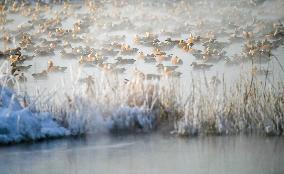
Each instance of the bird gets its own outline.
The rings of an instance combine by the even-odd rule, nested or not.
[[[114,60],[117,60],[116,64],[118,65],[119,64],[123,64],[121,65],[128,64],[132,64],[137,60],[133,59],[123,59],[122,57],[118,57]]]
[[[33,79],[47,79],[48,78],[48,74],[47,70],[43,70],[42,72],[38,73],[34,73],[31,75],[35,78]]]
[[[196,62],[192,62],[191,66],[192,66],[194,70],[207,70],[209,69],[214,65],[210,64],[199,64]]]
[[[50,60],[49,59],[48,64],[47,72],[63,72],[68,68],[66,67],[54,66],[54,64],[52,60]]]
[[[183,61],[177,56],[173,56],[171,59],[171,63],[174,65],[179,65],[183,64]]]

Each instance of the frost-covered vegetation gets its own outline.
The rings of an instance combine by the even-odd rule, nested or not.
[[[15,93],[8,89],[1,86],[0,87],[1,92],[0,101],[0,144],[5,143],[3,144],[24,141],[35,140],[47,138],[61,137],[70,135],[70,131],[65,128],[61,126],[55,121],[50,113],[44,112],[34,112],[28,107],[22,107]]]
[[[86,124],[91,120],[98,115],[109,122],[110,130],[129,130],[129,132],[136,130],[148,131],[164,126],[181,135],[216,134],[261,133],[271,135],[283,135],[284,117],[283,118],[284,110],[284,89],[283,83],[279,83],[275,86],[252,79],[242,79],[227,89],[225,83],[221,89],[214,84],[205,81],[193,81],[187,93],[178,88],[176,80],[169,81],[162,83],[154,82],[150,83],[141,79],[135,79],[127,84],[105,83],[96,83],[100,86],[93,89],[94,95],[90,95],[77,101],[79,95],[75,93],[73,97],[69,98],[69,103],[63,105],[66,111],[64,117],[78,118],[78,114],[81,114],[81,119],[85,117],[86,129],[93,126]],[[94,111],[87,108],[95,109]],[[77,113],[76,117],[73,113]],[[70,111],[75,108],[77,109]]]
[[[44,96],[38,96],[34,101],[26,96],[19,96],[7,89],[1,86],[0,143],[17,142],[24,140],[34,140],[44,138],[83,134],[101,131],[136,133],[139,132],[147,132],[161,130],[185,136],[214,134],[219,135],[247,133],[260,133],[264,135],[283,135],[284,117],[284,87],[282,81],[274,85],[253,79],[242,79],[229,87],[224,83],[219,86],[213,83],[207,82],[206,79],[197,81],[192,80],[191,85],[187,87],[188,92],[184,94],[181,87],[177,88],[178,79],[163,79],[163,82],[153,81],[147,81],[137,77],[126,83],[122,83],[115,78],[105,76],[97,80],[90,86],[81,86],[75,83],[73,92],[61,98],[60,103],[56,98],[62,94],[57,92],[47,100],[43,100]]]

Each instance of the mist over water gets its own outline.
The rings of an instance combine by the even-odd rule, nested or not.
[[[78,34],[77,37],[93,40],[91,43],[79,42],[70,42],[69,39],[65,40],[72,44],[73,48],[80,46],[88,46],[95,49],[108,48],[103,45],[116,41],[119,43],[125,43],[142,51],[145,55],[153,53],[153,47],[147,47],[133,42],[135,35],[143,36],[147,32],[157,35],[159,40],[163,41],[168,38],[180,40],[181,39],[187,39],[190,35],[206,37],[211,32],[214,37],[217,41],[224,42],[226,46],[222,49],[225,53],[226,57],[231,58],[236,54],[240,55],[244,47],[245,40],[232,43],[229,42],[230,35],[237,29],[237,36],[242,38],[242,31],[252,31],[257,42],[266,39],[265,35],[273,31],[273,23],[281,22],[284,16],[282,11],[283,3],[281,0],[269,1],[252,1],[256,4],[245,1],[219,1],[141,1],[101,2],[98,6],[98,12],[91,15],[88,12],[89,9],[82,3],[74,1],[73,6],[65,7],[66,12],[62,13],[63,5],[52,5],[52,9],[46,12],[42,12],[41,18],[51,19],[61,12],[62,21],[60,26],[64,29],[72,29],[75,22],[82,20],[87,17],[92,17],[86,33]],[[33,65],[26,75],[28,78],[28,83],[21,84],[21,91],[28,91],[32,96],[36,88],[40,91],[58,89],[68,92],[77,79],[91,75],[101,79],[102,73],[100,67],[91,67],[87,68],[78,65],[79,56],[75,59],[63,59],[60,53],[61,49],[54,50],[55,55],[38,57],[30,61],[25,61],[23,65]],[[178,47],[166,50],[166,53],[175,55],[181,58],[184,63],[176,69],[183,74],[181,74],[180,80],[186,87],[192,78],[201,79],[205,76],[209,79],[213,76],[217,76],[220,80],[224,76],[228,85],[242,74],[246,74],[249,78],[252,66],[250,62],[245,63],[238,66],[224,66],[224,59],[215,64],[211,69],[204,72],[200,71],[192,71],[190,64],[194,61],[198,61],[193,55],[178,48]],[[144,73],[149,73],[160,74],[155,67],[159,62],[150,64],[138,59],[136,54],[126,56],[122,58],[133,58],[138,60],[132,65],[122,66],[127,69],[123,74],[118,75],[120,79],[131,78],[136,67]],[[47,60],[53,60],[56,65],[69,67],[65,73],[51,74],[47,80],[36,80],[31,77],[31,74],[40,72],[47,68]],[[14,21],[3,26],[2,35],[6,32],[15,31],[15,28],[20,25],[27,25],[31,17],[14,14],[10,14],[7,18]],[[280,69],[278,62],[273,59],[268,63],[254,65],[259,68],[273,70],[273,78],[279,80],[283,80],[283,73]],[[14,40],[10,43],[0,42],[1,50],[17,46],[20,40]],[[280,56],[280,63],[284,63],[281,57],[283,49],[283,45],[273,51],[274,54]],[[107,56],[106,63],[114,63],[116,57],[121,56],[120,53],[115,56]],[[197,43],[192,47],[202,51],[206,48],[201,43]],[[36,33],[38,27],[35,25],[28,33]],[[44,38],[51,40],[46,34],[42,34],[39,38]],[[170,61],[164,61],[164,66],[171,65]],[[28,55],[33,55],[33,52],[22,51]],[[70,53],[70,47],[65,50]],[[41,45],[39,41],[35,45]],[[264,76],[256,78],[264,79]]]

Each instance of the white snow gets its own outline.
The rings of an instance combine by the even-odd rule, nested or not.
[[[66,129],[57,124],[52,118],[51,114],[47,113],[34,113],[29,110],[29,108],[23,108],[15,96],[15,93],[8,89],[0,86],[0,93],[1,91],[0,100],[0,144],[10,143],[48,138],[65,136],[70,135],[70,132]]]

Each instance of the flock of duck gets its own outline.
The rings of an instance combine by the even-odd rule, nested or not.
[[[63,65],[57,66],[53,61],[58,53],[62,59],[77,61],[77,65],[98,68],[105,72],[120,74],[125,73],[128,67],[138,61],[142,61],[146,64],[152,64],[157,68],[157,73],[150,74],[144,73],[135,68],[135,73],[146,79],[159,79],[164,76],[180,77],[182,73],[176,70],[181,66],[191,66],[193,70],[208,70],[218,63],[223,61],[226,66],[236,66],[246,62],[267,63],[272,59],[272,51],[284,44],[284,27],[280,20],[272,22],[258,19],[254,17],[251,21],[237,18],[232,15],[240,13],[235,8],[229,16],[223,15],[219,25],[211,21],[192,17],[194,10],[185,1],[175,7],[169,14],[173,13],[182,20],[174,22],[182,23],[175,28],[153,31],[154,26],[170,22],[161,16],[150,16],[144,11],[144,19],[139,19],[140,14],[132,18],[123,16],[123,12],[108,12],[105,7],[110,4],[118,10],[134,4],[128,1],[95,3],[91,0],[84,3],[61,3],[56,5],[40,3],[31,4],[14,2],[0,5],[0,13],[1,39],[4,45],[15,46],[0,51],[0,58],[10,62],[11,69],[10,73],[21,82],[27,82],[26,74],[30,73],[35,79],[47,79],[50,73],[61,73],[66,71],[67,67]],[[129,30],[137,32],[132,39],[133,46],[127,43],[125,34],[120,34],[108,36],[103,40],[94,37],[94,33],[108,33],[120,31],[128,32]],[[47,68],[39,72],[31,72],[32,65],[25,63],[43,57],[48,57]],[[187,57],[180,57],[169,52],[173,49],[179,49],[194,57],[189,64],[185,64]],[[242,51],[230,57],[226,51],[227,47],[236,43],[242,46]],[[28,17],[28,21],[19,25],[12,31],[8,26],[17,22],[10,15]],[[255,66],[251,69],[254,75],[268,74],[269,70],[260,69]],[[136,20],[154,24],[153,28],[135,23]],[[72,26],[68,28],[63,25],[71,18],[76,19]],[[184,23],[183,19],[189,16],[191,20],[195,21],[195,24]],[[146,3],[140,3],[140,8],[152,8]],[[93,76],[87,76],[84,81],[92,81]],[[156,7],[158,2],[154,2],[150,6]],[[163,5],[170,9],[170,5],[166,3]],[[153,51],[148,52],[141,48],[146,48]],[[185,14],[188,9],[193,13]],[[206,5],[198,4],[202,8]],[[223,37],[228,40],[221,41]]]

